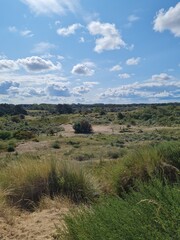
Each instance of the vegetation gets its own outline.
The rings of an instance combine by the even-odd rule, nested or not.
[[[81,167],[75,164],[71,163],[67,163],[42,160],[43,161],[29,161],[29,159],[22,159],[22,160],[11,164],[4,168],[0,175],[0,189],[8,191],[6,197],[8,201],[27,209],[34,207],[40,200],[44,195],[48,195],[52,197],[58,194],[67,196],[71,199],[76,202],[85,202],[92,201],[95,197],[98,191],[99,191],[94,179],[84,172]]]
[[[75,131],[75,133],[82,133],[87,134],[92,133],[93,129],[92,131],[92,127],[88,120],[82,119],[84,120],[79,121],[75,123],[74,122],[73,128]]]
[[[40,208],[43,199],[48,199],[51,203],[58,198],[65,198],[74,203],[73,211],[65,217],[65,228],[58,230],[57,239],[91,240],[102,239],[179,239],[178,221],[179,209],[179,198],[180,140],[180,130],[179,126],[180,120],[180,104],[126,105],[107,105],[101,104],[89,105],[45,104],[21,105],[17,107],[13,105],[0,105],[0,145],[0,216],[11,224],[11,215],[15,214],[17,208],[22,211],[27,210],[35,211]]]
[[[79,213],[76,212],[70,215],[65,218],[67,229],[64,233],[60,232],[58,239],[81,240],[85,239],[102,240],[107,240],[111,239],[115,240],[122,239],[126,240],[133,239],[138,239],[142,240],[147,239],[180,239],[179,224],[179,216],[180,212],[179,207],[180,202],[178,186],[163,185],[161,181],[157,180],[152,180],[154,181],[144,184],[142,183],[138,185],[139,191],[124,195],[124,198],[110,197],[101,200],[100,204],[96,204],[89,210],[86,209]]]

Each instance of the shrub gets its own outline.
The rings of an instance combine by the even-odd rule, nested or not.
[[[11,144],[9,144],[7,148],[7,151],[10,152],[14,152],[15,151],[15,147]]]
[[[59,141],[54,141],[52,144],[52,148],[59,149],[60,148],[60,144]]]
[[[92,133],[93,129],[92,131],[92,127],[90,123],[88,123],[90,122],[86,120],[82,120],[80,121],[79,121],[75,123],[74,122],[73,128],[75,131],[75,133],[82,133],[87,134]]]
[[[81,154],[80,154],[76,156],[75,155],[75,160],[80,161],[86,161],[91,159],[94,158],[94,154],[92,152],[91,154],[87,153],[83,153]]]
[[[16,131],[13,135],[13,137],[19,140],[26,140],[30,139],[35,138],[35,136],[33,132],[29,131],[28,131],[18,130],[20,131]]]
[[[111,159],[118,159],[120,155],[118,151],[109,151],[108,153],[108,157]]]
[[[133,192],[130,194],[125,194],[124,199],[116,198],[117,197],[103,199],[99,204],[95,204],[90,210],[85,209],[65,217],[66,228],[63,230],[59,230],[59,239],[67,239],[71,240],[82,239],[105,240],[114,239],[112,240],[121,239],[127,240],[132,239],[137,239],[141,240],[148,239],[180,239],[179,224],[179,208],[180,200],[178,190],[178,186],[171,186],[162,184],[159,180],[155,180],[146,184],[139,184],[140,192]]]
[[[117,117],[120,121],[121,120],[125,117],[124,116],[120,111],[117,115]]]
[[[0,131],[0,139],[5,140],[10,139],[12,135],[11,136],[11,132],[7,131]]]

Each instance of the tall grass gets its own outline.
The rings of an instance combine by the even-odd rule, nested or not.
[[[93,178],[83,171],[81,167],[77,164],[72,164],[72,162],[66,163],[54,161],[47,160],[31,161],[24,159],[23,161],[19,161],[11,163],[3,169],[1,169],[0,178],[0,189],[7,189],[9,193],[6,198],[11,202],[25,208],[31,208],[38,203],[42,196],[47,195],[53,197],[58,194],[66,196],[77,202],[83,201],[86,202],[93,200],[98,190],[98,188]]]
[[[79,213],[75,212],[70,215],[65,217],[65,220],[67,228],[63,231],[59,230],[59,234],[57,239],[76,240],[84,240],[88,239],[95,240],[110,240],[108,239],[117,240],[122,239],[127,240],[134,239],[132,240],[157,239],[180,239],[179,221],[180,211],[179,207],[180,201],[180,194],[177,186],[163,185],[161,181],[157,179],[145,184],[141,183],[139,186],[139,192],[133,192],[130,194],[125,194],[124,199],[115,197],[103,199],[103,201],[93,206],[88,210],[86,209]]]

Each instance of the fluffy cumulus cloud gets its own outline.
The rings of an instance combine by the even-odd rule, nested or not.
[[[175,79],[173,81],[171,77],[170,77],[163,81],[157,81],[155,78],[151,77],[151,79],[147,81],[145,81],[141,83],[137,82],[130,84],[125,85],[115,88],[110,88],[100,95],[100,98],[105,99],[128,100],[128,99],[132,101],[148,102],[150,100],[148,99],[165,100],[175,100],[179,98],[180,96],[180,86],[180,82]],[[170,78],[171,80],[168,79]]]
[[[49,60],[46,60],[40,57],[36,56],[31,56],[33,57],[22,58],[17,60],[1,59],[0,60],[0,72],[9,72],[21,69],[22,68],[29,72],[33,72],[35,73],[47,71],[54,71],[59,70],[61,69],[61,65],[59,62],[55,65],[54,63]]]
[[[20,0],[24,3],[34,12],[37,14],[43,14],[47,15],[52,14],[64,15],[68,11],[75,13],[80,6],[79,5],[79,0]]]
[[[22,59],[18,59],[17,62],[19,65],[23,67],[26,71],[31,72],[38,72],[60,70],[61,66],[59,62],[57,65],[54,65],[50,60],[46,60],[41,58],[37,56],[31,56],[33,57],[29,57]]]
[[[66,85],[56,84],[49,84],[49,86],[47,88],[47,92],[50,96],[63,97],[69,97],[71,95],[69,90],[67,86]]]
[[[3,81],[5,82],[0,82],[0,94],[5,95],[6,95],[10,92],[7,92],[13,87],[17,89],[18,88],[20,84],[16,82],[8,81]]]
[[[175,7],[170,7],[167,12],[163,9],[159,10],[159,11],[156,16],[154,20],[154,30],[156,31],[163,32],[164,30],[168,30],[172,32],[176,37],[180,37],[180,3],[179,1]]]
[[[95,70],[94,71],[95,64],[92,62],[82,62],[84,63],[80,63],[74,66],[73,67],[72,72],[71,70],[72,74],[73,74],[85,76],[92,76],[94,74]]]
[[[127,73],[123,73],[118,75],[121,79],[127,79],[131,77],[131,75]]]
[[[28,89],[23,89],[23,92],[21,94],[22,96],[27,97],[41,97],[46,96],[46,94],[44,90],[40,89],[36,90],[38,89],[30,88],[26,88]]]
[[[1,59],[0,62],[0,72],[5,72],[18,70],[19,68],[18,64],[15,62],[17,61],[5,59]]]
[[[118,71],[122,70],[122,68],[119,64],[117,65],[116,65],[111,68],[110,67],[110,71]]]
[[[78,30],[78,29],[83,27],[81,24],[77,23],[75,24],[73,24],[69,26],[66,28],[59,28],[57,31],[58,35],[64,36],[68,36],[74,34],[75,34],[76,30]]]
[[[95,52],[100,53],[106,50],[112,50],[119,49],[126,46],[126,43],[123,41],[119,32],[116,28],[114,24],[106,23],[102,23],[98,21],[92,21],[87,27],[91,35],[101,35],[101,37],[97,38],[96,41],[96,45],[94,49]]]
[[[135,57],[128,59],[126,62],[127,65],[138,65],[141,59],[139,58],[141,57],[133,58]]]

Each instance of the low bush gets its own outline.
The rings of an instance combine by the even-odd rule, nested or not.
[[[91,154],[87,153],[81,153],[83,154],[79,154],[75,156],[75,160],[80,161],[86,161],[94,158],[94,154],[92,152]]]
[[[77,121],[78,122],[74,123],[73,128],[75,131],[75,133],[82,133],[87,134],[92,133],[93,129],[92,131],[92,127],[90,123],[88,122],[90,121],[88,121],[84,119],[85,120]]]
[[[95,240],[107,240],[111,239],[115,240],[122,239],[126,240],[133,239],[137,239],[141,240],[148,239],[180,239],[179,222],[179,216],[180,212],[179,205],[180,204],[179,191],[177,186],[172,187],[172,186],[162,184],[162,182],[158,180],[154,180],[145,184],[141,183],[138,187],[141,191],[137,192],[133,192],[124,195],[124,199],[117,198],[117,197],[102,199],[100,203],[93,206],[90,210],[85,209],[74,213],[65,217],[66,228],[63,230],[58,229],[59,233],[57,239],[80,240],[90,239]]]
[[[15,149],[14,145],[10,144],[9,144],[7,148],[7,151],[10,152],[14,152],[15,150]]]
[[[20,130],[15,132],[14,131],[13,137],[19,140],[26,140],[30,139],[35,138],[35,136],[33,132],[29,131],[26,131]]]
[[[11,138],[12,136],[11,132],[7,131],[0,131],[0,139],[5,140],[7,140]]]
[[[60,144],[59,141],[54,141],[51,146],[53,147],[51,148],[58,149],[60,148]]]

